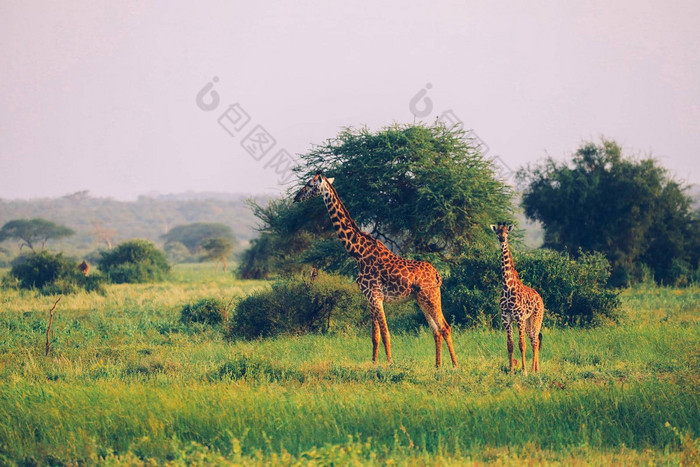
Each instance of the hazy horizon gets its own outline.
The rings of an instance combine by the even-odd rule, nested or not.
[[[375,130],[393,123],[434,122],[437,117],[458,118],[488,147],[488,154],[514,170],[549,156],[560,160],[571,155],[583,141],[608,137],[619,142],[627,154],[656,157],[679,180],[700,185],[700,37],[697,33],[699,2],[595,2],[560,4],[542,2],[487,4],[472,2],[346,2],[341,4],[254,2],[173,3],[44,2],[0,3],[0,199],[58,197],[87,189],[93,196],[131,201],[140,195],[203,192],[274,194],[282,191],[290,157],[336,136],[341,128],[367,126]]]

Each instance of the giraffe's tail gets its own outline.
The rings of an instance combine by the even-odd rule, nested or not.
[[[543,337],[541,331],[538,335],[538,351],[541,350],[542,344],[542,339]]]

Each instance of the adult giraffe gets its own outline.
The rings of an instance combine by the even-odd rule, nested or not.
[[[442,313],[440,287],[443,279],[430,263],[404,259],[394,254],[379,240],[360,230],[352,218],[332,185],[333,179],[326,178],[319,172],[295,195],[294,202],[301,202],[317,196],[322,196],[333,225],[340,240],[348,252],[357,261],[359,272],[356,281],[369,303],[372,325],[373,361],[377,361],[380,336],[383,342],[388,361],[391,362],[391,352],[390,337],[383,308],[383,302],[390,303],[414,297],[424,314],[433,333],[436,347],[436,367],[440,367],[441,361],[442,338],[446,341],[453,365],[458,366],[451,337],[451,330]]]

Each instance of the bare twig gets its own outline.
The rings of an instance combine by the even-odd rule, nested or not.
[[[224,319],[227,320],[230,314],[230,309],[233,302],[236,297],[236,293],[235,295],[234,293],[226,306],[225,311],[225,315]]]
[[[53,320],[54,312],[56,308],[58,303],[61,299],[62,295],[58,297],[58,298],[50,310],[50,318],[48,327],[47,331],[46,348],[46,356],[48,356],[50,352],[50,341],[51,329]]]

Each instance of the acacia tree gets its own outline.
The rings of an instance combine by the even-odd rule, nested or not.
[[[334,185],[352,216],[361,228],[384,242],[388,247],[405,256],[448,261],[461,253],[466,244],[490,240],[488,225],[499,219],[503,220],[512,218],[511,189],[496,177],[494,167],[472,146],[462,130],[442,126],[394,125],[375,132],[365,129],[345,129],[336,136],[301,156],[301,164],[294,169],[300,186],[318,171],[329,177],[335,177]],[[329,269],[346,269],[349,260],[339,243],[331,240],[335,234],[321,198],[306,203],[292,204],[287,200],[274,202],[264,207],[254,205],[254,213],[261,221],[262,240],[256,247],[274,245],[280,248],[266,248],[270,253],[284,257],[286,266],[309,263]],[[245,263],[255,264],[253,259],[244,255],[242,274],[246,276]],[[269,258],[258,258],[258,264],[270,264]]]
[[[41,218],[33,219],[20,219],[7,222],[0,230],[0,241],[8,239],[17,239],[21,241],[20,248],[26,246],[35,252],[35,247],[40,243],[42,251],[47,240],[61,238],[72,235],[75,233],[72,229],[52,222]]]
[[[579,251],[599,251],[605,253],[613,268],[610,284],[625,285],[639,278],[644,265],[652,270],[655,280],[666,284],[682,282],[689,272],[698,266],[699,252],[688,245],[698,244],[697,219],[692,211],[690,198],[685,195],[685,187],[671,178],[666,170],[652,158],[636,160],[622,155],[621,147],[613,141],[604,139],[598,144],[590,142],[580,146],[570,162],[557,162],[549,158],[541,164],[521,170],[517,176],[527,184],[522,201],[526,216],[542,222],[545,230],[545,246],[575,254]]]
[[[231,240],[227,238],[213,238],[204,242],[201,246],[204,253],[202,257],[203,260],[211,260],[222,263],[222,268],[225,273],[227,265],[227,258],[233,251],[233,244]]]
[[[225,238],[233,241],[235,237],[230,226],[218,223],[208,223],[198,222],[174,227],[166,234],[162,236],[167,243],[177,242],[185,245],[191,254],[195,254],[202,246],[205,242],[213,238]]]

